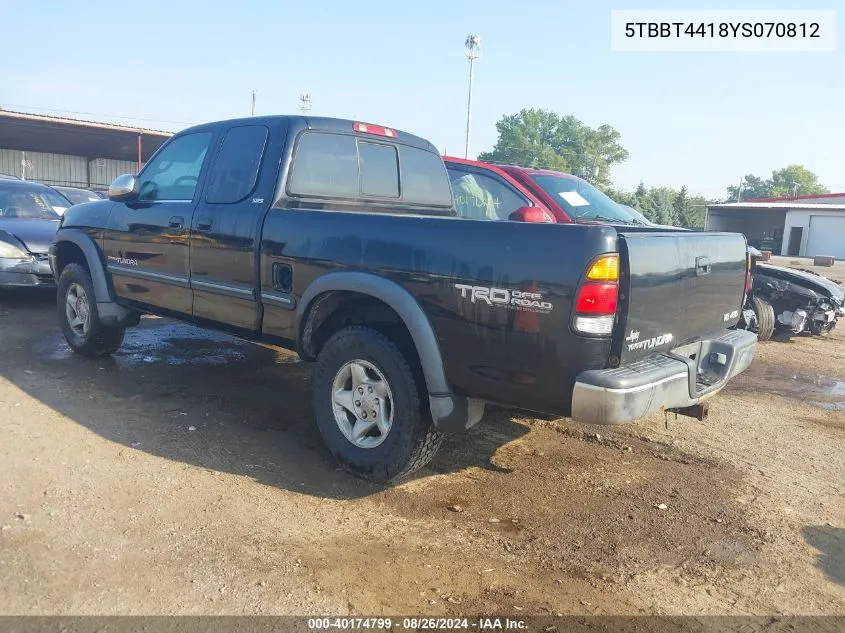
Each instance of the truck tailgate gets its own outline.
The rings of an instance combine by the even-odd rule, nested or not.
[[[615,341],[621,364],[627,364],[656,351],[665,351],[735,325],[739,319],[744,292],[747,261],[745,237],[741,234],[692,232],[676,233],[621,233],[620,248],[623,263],[620,319]]]

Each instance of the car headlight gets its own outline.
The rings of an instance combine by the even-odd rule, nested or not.
[[[10,243],[4,241],[0,241],[0,259],[29,259],[29,255],[22,249]]]

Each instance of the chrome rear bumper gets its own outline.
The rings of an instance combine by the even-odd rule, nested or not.
[[[695,405],[718,393],[730,378],[745,370],[752,362],[757,339],[756,334],[743,330],[724,330],[713,337],[664,353],[658,353],[626,366],[614,369],[584,371],[577,376],[573,394],[571,418],[583,423],[612,424],[628,422],[645,417],[661,409],[678,409]]]

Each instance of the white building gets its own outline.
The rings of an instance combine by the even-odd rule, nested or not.
[[[810,257],[824,255],[845,260],[845,193],[765,199],[743,202],[708,205],[705,226],[706,230],[740,232],[746,235],[749,244],[760,249],[770,250],[779,255]]]

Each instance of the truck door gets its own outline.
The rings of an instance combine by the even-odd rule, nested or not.
[[[259,304],[254,293],[258,285],[257,250],[263,213],[273,201],[281,148],[284,144],[285,126],[274,122],[271,127],[261,124],[236,125],[225,130],[220,147],[211,165],[204,194],[193,217],[190,239],[190,272],[193,295],[193,314],[195,319],[210,321],[238,330],[257,330],[260,326]]]
[[[115,290],[118,296],[140,304],[187,315],[191,314],[192,298],[189,280],[189,256],[188,241],[190,225],[201,188],[213,135],[213,131],[200,131],[174,137],[149,161],[138,177],[140,183],[138,199],[130,202],[114,202],[104,238],[104,250]]]

